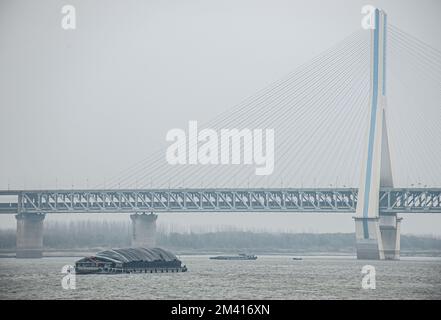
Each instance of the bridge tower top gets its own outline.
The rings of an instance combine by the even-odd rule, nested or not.
[[[371,91],[375,91],[382,96],[386,96],[386,59],[387,31],[387,16],[386,12],[382,10],[377,8],[374,13],[375,20],[374,27],[371,31]]]

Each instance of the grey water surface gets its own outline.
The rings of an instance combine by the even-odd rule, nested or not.
[[[441,299],[441,258],[404,258],[400,261],[358,261],[352,257],[305,257],[299,262],[288,256],[260,256],[256,261],[223,261],[209,260],[209,256],[179,256],[189,269],[188,273],[158,274],[81,275],[76,275],[76,289],[65,290],[62,286],[62,278],[67,275],[60,273],[64,265],[73,265],[78,258],[73,257],[33,259],[18,259],[8,258],[0,259],[0,299],[7,299]],[[374,265],[376,272],[376,289],[366,290],[361,287],[362,274],[360,269],[367,264]]]

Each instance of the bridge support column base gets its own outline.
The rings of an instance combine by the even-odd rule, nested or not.
[[[402,218],[398,218],[396,213],[382,213],[380,216],[380,229],[383,247],[385,259],[388,260],[400,260],[400,226]]]
[[[366,218],[354,217],[356,233],[356,243],[357,259],[382,260],[400,260],[400,225],[402,218],[398,218],[396,213],[382,213],[379,217]],[[368,231],[366,236],[365,231]]]
[[[354,217],[355,223],[356,247],[357,259],[364,260],[384,260],[384,253],[381,236],[380,227],[380,217]]]
[[[43,222],[46,214],[34,213],[20,213],[15,216],[17,221],[16,240],[16,258],[42,258],[43,254]]]
[[[140,214],[132,214],[130,217],[132,221],[132,247],[156,247],[156,225],[157,215],[152,213],[150,214],[142,213]]]

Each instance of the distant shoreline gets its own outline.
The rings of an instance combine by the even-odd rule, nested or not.
[[[216,232],[196,233],[156,233],[156,246],[169,250],[178,255],[198,255],[202,254],[211,255],[246,253],[260,255],[316,256],[355,256],[356,252],[355,234],[351,233],[322,234],[302,233],[261,233],[242,231],[220,231]],[[130,229],[125,225],[118,224],[90,223],[50,226],[45,230],[43,255],[48,257],[55,256],[67,256],[82,257],[95,254],[100,251],[112,248],[122,248],[131,246],[131,236]],[[401,256],[422,257],[420,256],[441,257],[441,238],[415,236],[402,234],[401,239]],[[0,257],[15,257],[16,236],[14,231],[0,231]]]

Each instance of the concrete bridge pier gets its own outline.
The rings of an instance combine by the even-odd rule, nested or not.
[[[354,217],[355,221],[356,237],[356,243],[357,259],[378,260],[400,260],[400,226],[402,218],[398,218],[396,213],[381,213],[379,217]]]
[[[38,213],[20,213],[15,216],[17,221],[16,240],[16,258],[41,258],[43,253],[43,222],[46,214]]]
[[[156,247],[156,221],[158,216],[152,213],[148,214],[144,213],[134,214],[130,215],[132,223],[132,247]]]
[[[356,247],[357,259],[372,260],[384,260],[384,253],[383,246],[380,229],[380,217],[358,217],[354,217],[355,223]]]
[[[384,253],[384,259],[389,260],[400,260],[400,226],[402,218],[398,218],[396,213],[384,213],[380,215],[380,230]]]

